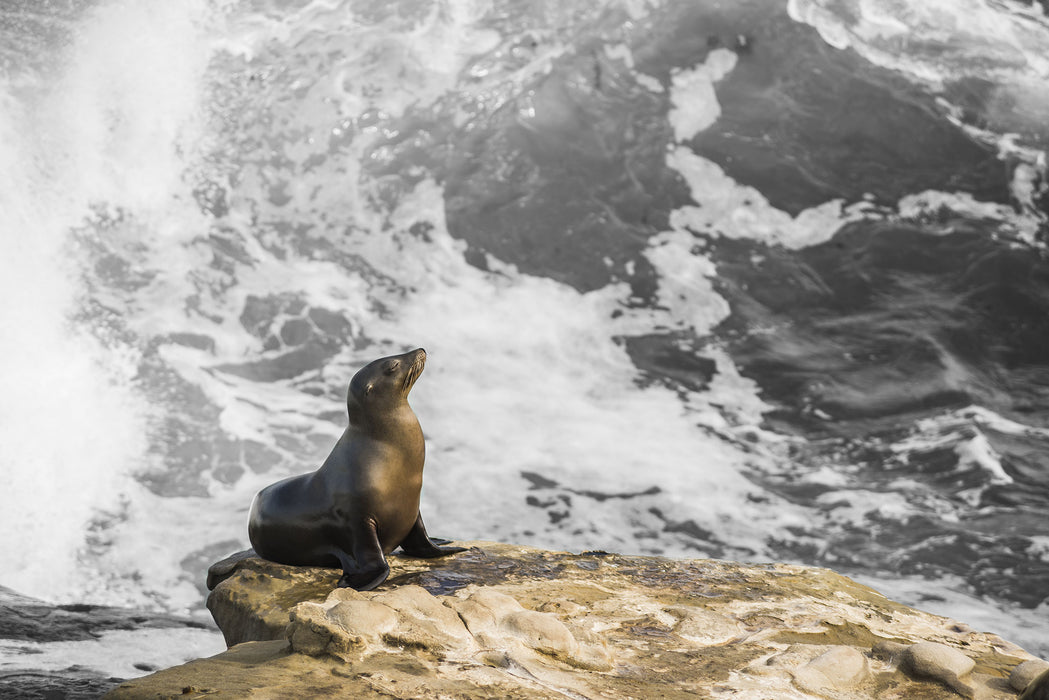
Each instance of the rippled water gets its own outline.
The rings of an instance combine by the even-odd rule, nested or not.
[[[203,571],[212,560],[246,545],[245,517],[253,492],[278,478],[316,468],[342,430],[345,386],[355,370],[374,357],[424,345],[431,359],[411,398],[429,441],[423,509],[434,533],[566,548],[802,562],[832,566],[912,603],[998,632],[1044,655],[1049,619],[1041,580],[1049,567],[1047,424],[1049,269],[1045,258],[1049,24],[1039,4],[968,0],[966,12],[929,2],[642,2],[566,3],[150,2],[9,3],[0,13],[0,215],[3,316],[0,425],[6,568],[0,584],[55,601],[83,601],[201,612]]]

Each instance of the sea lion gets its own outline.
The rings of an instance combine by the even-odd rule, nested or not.
[[[423,369],[427,353],[421,349],[375,360],[356,373],[349,384],[347,402],[350,423],[318,471],[285,479],[262,489],[254,499],[249,516],[248,535],[255,552],[264,559],[288,565],[343,567],[338,586],[370,591],[382,583],[391,571],[385,557],[399,546],[410,557],[432,558],[464,551],[461,547],[441,547],[428,536],[419,509],[425,449],[424,438],[418,420],[406,398]]]

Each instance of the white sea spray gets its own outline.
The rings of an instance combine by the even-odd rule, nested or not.
[[[199,36],[195,19],[204,9],[203,3],[185,3],[178,8],[166,3],[110,3],[89,12],[67,53],[61,56],[54,83],[21,88],[19,101],[5,92],[0,109],[0,130],[8,130],[3,139],[0,227],[5,233],[5,253],[0,255],[5,303],[0,348],[5,395],[0,422],[7,527],[18,535],[6,538],[4,584],[54,600],[73,601],[84,593],[79,582],[95,577],[94,564],[82,552],[90,522],[98,509],[120,512],[135,487],[129,476],[144,461],[146,404],[131,388],[137,357],[135,348],[88,332],[73,323],[84,290],[71,234],[97,206],[134,211],[163,220],[184,165],[176,149],[198,108],[197,89],[203,64],[195,49]]]

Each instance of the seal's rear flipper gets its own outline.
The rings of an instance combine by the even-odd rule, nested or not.
[[[209,566],[206,585],[208,590],[213,590],[219,583],[227,578],[235,572],[240,562],[246,559],[258,556],[254,549],[248,549],[233,554],[220,561]]]
[[[439,539],[435,540],[428,537],[420,512],[414,525],[406,537],[399,545],[406,556],[420,558],[435,558],[465,551],[464,547],[442,547],[438,544],[448,544],[448,540]]]

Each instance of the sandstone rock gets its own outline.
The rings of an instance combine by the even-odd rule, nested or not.
[[[473,651],[476,644],[462,620],[454,609],[419,586],[406,586],[401,588],[375,595],[372,600],[386,604],[399,614],[398,624],[387,633],[387,640],[403,646],[425,648],[438,653],[454,649]]]
[[[1049,700],[1049,668],[1037,676],[1029,683],[1018,700]]]
[[[522,610],[508,614],[500,621],[502,629],[537,651],[564,660],[571,658],[579,645],[564,624],[551,614],[533,611]]]
[[[837,646],[820,655],[795,672],[795,680],[800,689],[820,695],[834,695],[834,691],[847,689],[855,686],[867,679],[869,672],[867,658],[854,647]]]
[[[477,591],[456,606],[460,616],[474,635],[481,634],[493,628],[499,620],[511,613],[524,609],[517,600],[510,596],[492,589],[485,588]]]
[[[243,551],[209,568],[208,585],[213,588],[206,602],[229,647],[244,641],[282,640],[290,620],[291,610],[302,601],[323,601],[336,586],[340,574],[339,570],[296,567],[287,567],[253,557],[244,557]]]
[[[1021,663],[1014,668],[1010,675],[1009,681],[1012,688],[1018,692],[1022,692],[1040,675],[1049,670],[1049,663],[1041,659],[1030,659]]]
[[[593,670],[610,670],[612,663],[607,651],[599,644],[580,644],[566,626],[554,614],[526,609],[511,596],[488,589],[482,588],[475,590],[459,602],[452,603],[471,632],[481,644],[501,648],[510,647],[509,658],[519,662],[523,661],[514,645],[507,645],[509,639],[515,640],[525,647],[575,667]]]
[[[353,636],[368,637],[378,639],[395,628],[400,620],[397,613],[390,607],[374,600],[351,600],[338,602],[327,611],[327,617]],[[312,604],[305,603],[300,605],[307,606]]]
[[[561,616],[577,616],[587,612],[587,608],[571,601],[549,601],[539,606],[538,610],[542,612],[548,612],[557,614]]]
[[[966,678],[975,667],[975,662],[965,654],[956,649],[940,643],[926,641],[912,645],[903,653],[904,670],[920,678],[933,678],[943,683],[965,697],[973,697],[975,691],[973,686]]]
[[[910,645],[887,640],[881,640],[872,647],[872,654],[877,658],[888,661],[894,664],[899,664]]]
[[[291,620],[286,633],[292,648],[299,652],[313,656],[319,656],[328,654],[347,660],[353,657],[353,652],[363,646],[363,639],[352,636],[339,629],[338,623],[330,619],[324,607],[310,603],[300,603],[291,613]]]
[[[681,607],[668,610],[671,614],[680,619],[674,628],[674,632],[685,639],[700,645],[716,645],[725,643],[739,636],[743,630],[738,621],[724,615],[700,608]]]
[[[465,553],[434,560],[391,559],[391,576],[379,590],[362,593],[336,588],[338,570],[286,568],[246,556],[221,568],[208,604],[233,645],[227,652],[124,684],[109,697],[326,697],[385,698],[442,697],[471,698],[657,697],[669,699],[702,697],[823,698],[831,700],[955,700],[966,688],[983,700],[1016,700],[1005,678],[1030,655],[998,639],[893,602],[870,589],[827,570],[791,565],[749,565],[713,560],[673,560],[656,557],[559,553],[505,544],[476,543]],[[873,661],[859,651],[875,649]],[[292,642],[281,641],[286,629]]]

